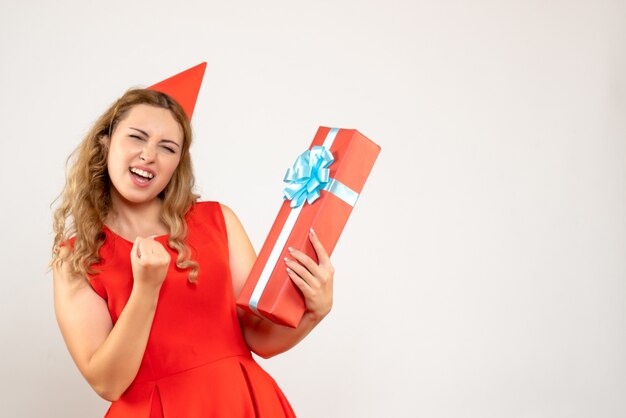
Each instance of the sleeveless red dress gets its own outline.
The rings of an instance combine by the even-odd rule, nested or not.
[[[221,207],[216,201],[195,203],[186,216],[188,231],[187,243],[200,267],[197,283],[188,282],[188,271],[179,270],[174,263],[178,254],[167,245],[168,236],[155,237],[169,251],[172,261],[161,290],[150,334],[140,368],[133,382],[120,399],[112,403],[104,418],[204,418],[217,417],[224,418],[255,417],[264,418],[295,417],[293,410],[275,382],[254,360],[243,338],[236,310],[230,275],[227,233]],[[113,323],[117,321],[129,298],[133,286],[130,253],[133,243],[117,235],[105,226],[104,231],[106,238],[100,252],[102,261],[94,266],[100,273],[89,276],[90,285],[107,303]]]

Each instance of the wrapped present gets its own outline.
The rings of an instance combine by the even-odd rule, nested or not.
[[[284,201],[272,227],[237,301],[238,306],[257,315],[286,326],[297,327],[305,311],[304,299],[300,291],[287,274],[284,257],[289,256],[288,247],[299,249],[318,263],[317,255],[308,237],[309,231],[312,227],[328,254],[332,254],[336,244],[380,151],[380,147],[356,130],[320,127],[317,132],[309,149],[298,157],[293,167],[288,170],[285,178]]]

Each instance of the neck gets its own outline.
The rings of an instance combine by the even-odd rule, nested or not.
[[[161,215],[163,203],[161,199],[156,198],[146,202],[137,203],[131,202],[125,199],[112,187],[111,194],[111,210],[108,215],[105,223],[114,231],[120,235],[132,238],[131,241],[137,236],[147,237],[153,235],[160,235],[169,233],[167,226],[161,220]]]

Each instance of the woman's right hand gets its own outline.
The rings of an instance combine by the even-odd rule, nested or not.
[[[133,275],[135,284],[138,284],[156,290],[160,288],[166,276],[171,258],[169,254],[162,244],[158,242],[152,237],[147,238],[137,237],[131,251],[131,262]]]

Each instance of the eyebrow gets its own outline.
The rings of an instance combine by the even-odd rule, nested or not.
[[[148,133],[143,130],[137,128],[131,127],[129,127],[129,128],[139,132],[145,136],[145,137],[149,137]],[[168,139],[163,139],[159,142],[166,142],[175,145],[180,148],[180,145],[176,142],[172,140]]]

